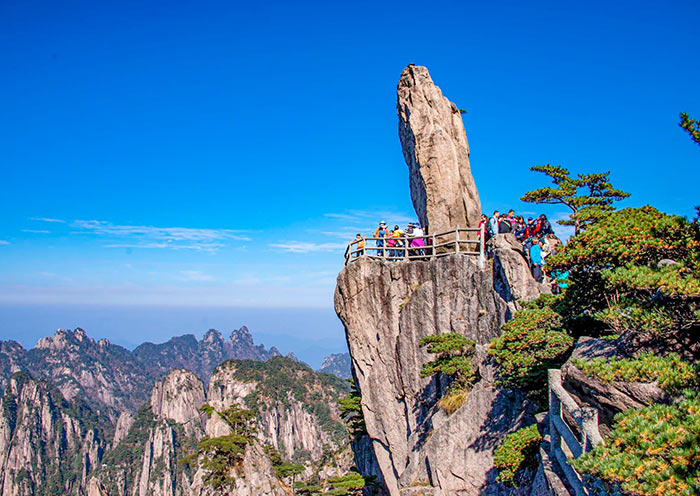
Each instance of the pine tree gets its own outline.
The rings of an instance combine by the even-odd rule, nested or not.
[[[578,174],[576,178],[572,178],[568,170],[560,165],[547,165],[530,167],[530,170],[543,173],[552,179],[555,187],[543,187],[527,193],[520,200],[531,203],[546,204],[563,204],[572,210],[569,218],[557,222],[562,225],[574,225],[576,235],[586,226],[599,220],[614,209],[613,202],[623,200],[630,194],[614,188],[609,180],[610,172],[600,173]]]

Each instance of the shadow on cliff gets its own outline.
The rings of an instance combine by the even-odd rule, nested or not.
[[[488,419],[480,428],[482,434],[468,447],[478,452],[495,449],[507,434],[521,427],[535,422],[535,405],[528,401],[523,394],[508,390],[499,390],[488,414]]]

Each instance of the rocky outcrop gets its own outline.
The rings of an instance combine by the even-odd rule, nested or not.
[[[494,235],[488,242],[488,248],[493,256],[494,290],[508,303],[510,313],[514,314],[519,308],[518,301],[528,301],[536,298],[542,294],[552,292],[545,284],[539,283],[533,277],[521,243],[516,238],[512,233]]]
[[[201,431],[203,418],[200,409],[205,401],[204,385],[193,373],[183,369],[177,369],[170,372],[163,380],[156,383],[151,394],[150,404],[153,413],[157,418],[170,419],[185,427],[186,431]]]
[[[601,434],[605,435],[612,424],[614,415],[631,408],[636,409],[656,403],[668,403],[672,402],[672,397],[661,389],[656,382],[646,383],[617,381],[605,382],[578,369],[574,363],[575,359],[588,360],[599,358],[608,359],[612,357],[622,358],[626,357],[615,341],[586,337],[582,337],[577,342],[570,358],[562,367],[562,382],[564,386],[576,400],[579,405],[591,406],[598,409]]]
[[[259,421],[258,437],[263,442],[271,445],[280,451],[284,459],[299,460],[298,454],[303,453],[306,460],[315,463],[320,461],[325,451],[338,452],[347,445],[346,434],[337,409],[337,399],[348,390],[343,380],[336,379],[331,383],[321,378],[305,364],[281,357],[277,357],[263,364],[242,361],[230,361],[218,367],[213,376],[207,393],[207,400],[215,409],[223,410],[235,402],[244,407],[253,409],[258,413]],[[208,423],[207,431],[224,432],[225,426],[214,418]]]
[[[469,147],[460,112],[456,105],[444,97],[439,87],[434,85],[427,68],[410,64],[402,73],[397,88],[397,108],[399,119],[399,133],[404,157],[408,166],[412,201],[421,224],[435,234],[459,227],[477,227],[481,213],[480,199],[471,172],[469,158]]]
[[[338,276],[334,307],[345,327],[354,372],[362,398],[362,407],[368,434],[372,441],[373,450],[390,494],[476,494],[489,485],[493,449],[509,431],[531,420],[529,407],[519,396],[496,389],[492,384],[494,373],[481,347],[477,359],[482,379],[474,388],[464,405],[450,416],[436,408],[436,401],[449,385],[444,381],[420,377],[420,370],[431,358],[419,342],[425,336],[448,332],[460,333],[483,346],[499,334],[500,325],[505,322],[509,309],[506,301],[494,289],[491,269],[479,270],[475,259],[462,255],[452,255],[426,262],[395,263],[365,259],[349,264]]]
[[[346,379],[350,378],[352,376],[351,369],[351,361],[349,353],[340,353],[336,354],[332,354],[324,358],[321,366],[318,371],[324,373],[329,373],[341,378]]]
[[[27,373],[21,372],[14,375],[9,381],[0,410],[0,495],[17,496],[30,494],[39,496],[60,494],[81,496],[87,486],[90,473],[100,464],[102,453],[105,448],[104,432],[100,427],[99,417],[87,405],[68,402],[51,386],[35,380]]]

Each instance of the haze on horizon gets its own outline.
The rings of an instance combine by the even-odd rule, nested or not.
[[[333,291],[345,244],[356,232],[370,234],[379,220],[402,225],[415,219],[409,197],[408,176],[398,140],[394,93],[400,72],[409,62],[427,66],[447,97],[469,111],[463,117],[471,148],[471,166],[485,212],[512,207],[525,215],[544,212],[554,219],[565,217],[565,210],[520,203],[521,194],[544,183],[528,166],[558,162],[575,172],[610,171],[614,185],[633,194],[622,206],[653,205],[669,213],[692,216],[700,170],[695,147],[677,125],[679,111],[700,115],[700,96],[690,82],[699,80],[695,35],[700,6],[696,1],[591,3],[575,5],[541,1],[536,9],[521,2],[364,3],[270,2],[260,5],[238,2],[149,2],[108,4],[31,2],[0,4],[0,62],[3,68],[0,149],[4,188],[0,200],[0,339],[17,339],[27,347],[56,328],[82,326],[96,339],[106,337],[128,346],[215,327],[225,332],[246,324],[258,341],[297,354],[306,341],[317,353],[344,349],[344,336],[332,309]]]

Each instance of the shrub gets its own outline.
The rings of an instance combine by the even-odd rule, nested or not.
[[[493,356],[499,365],[499,384],[505,386],[541,394],[546,386],[548,368],[554,368],[564,362],[567,354],[573,343],[573,338],[563,332],[561,316],[549,307],[525,309],[517,312],[513,319],[502,326],[503,334],[491,342],[488,353]]]
[[[515,477],[518,471],[528,466],[534,466],[542,439],[536,424],[518,430],[506,436],[502,444],[494,450],[494,465],[499,470],[498,481],[510,485],[516,485]]]
[[[425,364],[421,369],[420,376],[427,377],[439,373],[453,376],[454,379],[445,397],[438,402],[438,407],[445,409],[449,413],[453,413],[465,402],[472,385],[477,379],[477,371],[472,362],[476,342],[458,333],[445,333],[425,337],[419,342],[419,346],[427,346],[427,353],[436,354],[437,358]]]
[[[349,394],[338,401],[338,405],[341,417],[345,422],[349,433],[354,439],[358,439],[367,433],[361,406],[361,396],[353,379],[346,379],[352,385]]]
[[[469,392],[469,391],[461,387],[449,388],[447,392],[438,402],[437,406],[445,411],[449,414],[453,413],[466,402]]]
[[[573,467],[581,473],[594,475],[613,488],[624,492],[643,496],[670,495],[695,495],[700,490],[700,398],[697,392],[688,392],[681,402],[671,405],[657,404],[635,410],[627,410],[616,415],[614,427],[604,443],[572,462]]]
[[[231,431],[228,435],[211,438],[205,438],[200,441],[196,453],[183,461],[189,464],[197,460],[201,468],[209,472],[204,477],[204,483],[211,486],[216,490],[223,490],[233,484],[235,478],[231,476],[231,470],[239,465],[243,459],[247,446],[255,440],[256,429],[254,424],[255,416],[254,412],[240,408],[234,405],[223,411],[218,411],[206,403],[200,409],[210,417],[215,413],[227,424]]]
[[[622,359],[614,358],[610,359],[600,358],[589,360],[574,359],[573,364],[587,375],[595,377],[605,382],[611,382],[617,380],[628,382],[650,382],[657,381],[662,389],[670,394],[676,394],[689,387],[698,387],[698,376],[695,367],[689,363],[681,360],[680,356],[676,354],[671,354],[665,357],[657,356],[651,353],[643,353],[638,358],[630,359]]]

